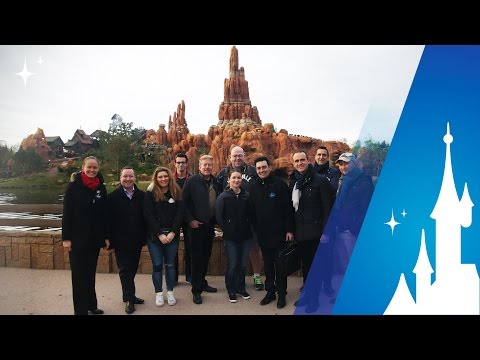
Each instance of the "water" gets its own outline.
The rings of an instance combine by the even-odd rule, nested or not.
[[[62,204],[64,193],[59,194],[57,190],[46,189],[40,190],[12,189],[8,189],[8,191],[1,192],[0,189],[0,205],[9,204]]]
[[[22,189],[23,190],[9,190],[9,192],[0,192],[0,206],[6,206],[16,204],[62,204],[63,200],[63,193],[59,194],[55,191],[43,189],[42,191],[36,190],[35,191]],[[37,223],[41,220],[61,220],[63,214],[44,214],[29,212],[6,212],[0,211],[0,220],[20,219],[23,223],[26,220],[31,220]],[[45,226],[11,225],[0,225],[0,231],[29,231],[33,230],[38,231],[50,231],[61,230],[61,227]]]

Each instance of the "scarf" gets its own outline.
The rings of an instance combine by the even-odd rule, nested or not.
[[[310,181],[314,174],[313,164],[309,164],[307,170],[304,174],[299,173],[296,169],[294,172],[295,180],[296,180],[295,187],[301,191],[302,191],[304,186]]]
[[[100,184],[100,180],[98,176],[98,175],[94,178],[93,179],[89,177],[82,171],[81,174],[81,178],[83,185],[94,191],[97,189]]]
[[[314,174],[314,170],[313,166],[309,163],[307,170],[304,174],[302,174],[296,170],[294,172],[294,176],[296,181],[292,192],[292,200],[295,211],[298,211],[300,199],[301,197],[301,192],[306,184],[310,181]]]

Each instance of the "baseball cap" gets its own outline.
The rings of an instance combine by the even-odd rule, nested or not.
[[[354,161],[356,157],[355,156],[353,153],[348,152],[346,153],[342,153],[336,161],[336,163],[340,161],[348,162],[353,161]]]

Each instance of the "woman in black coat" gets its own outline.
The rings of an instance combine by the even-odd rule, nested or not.
[[[249,251],[250,250],[249,241],[252,236],[250,221],[248,214],[248,192],[241,188],[242,180],[242,173],[234,169],[227,175],[228,188],[219,195],[216,201],[216,206],[215,213],[217,222],[223,230],[223,238],[227,263],[227,267],[225,275],[225,282],[230,302],[234,303],[237,302],[237,293],[245,299],[250,299],[250,295],[246,292],[245,281]]]
[[[74,315],[87,315],[89,311],[94,314],[103,314],[103,310],[98,309],[95,288],[95,279],[97,262],[100,248],[109,249],[110,243],[107,237],[107,193],[102,176],[99,172],[99,160],[93,156],[85,157],[82,167],[82,171],[74,175],[72,181],[67,187],[64,198],[62,225],[62,233],[63,247],[69,251],[70,266],[72,275],[72,280],[74,311]]]
[[[147,239],[147,246],[149,250],[153,266],[152,279],[156,294],[156,298],[155,302],[156,306],[164,306],[162,270],[165,264],[165,276],[167,292],[167,301],[168,305],[172,306],[176,304],[176,300],[174,296],[173,290],[175,282],[175,268],[174,264],[179,245],[180,229],[184,220],[184,206],[181,189],[177,184],[170,169],[163,167],[157,167],[153,175],[152,182],[146,192],[144,203],[144,215],[147,225],[148,232]]]

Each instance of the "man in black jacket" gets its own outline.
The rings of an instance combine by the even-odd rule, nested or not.
[[[202,155],[199,160],[199,173],[191,176],[187,180],[183,189],[183,196],[185,204],[185,217],[190,227],[191,272],[192,278],[192,286],[193,302],[200,305],[202,301],[201,293],[204,291],[209,292],[217,292],[216,288],[209,286],[205,279],[212,250],[213,241],[215,236],[214,227],[216,222],[215,217],[215,211],[216,199],[218,195],[218,189],[216,183],[216,178],[212,175],[213,163],[213,157],[209,155]]]
[[[133,168],[126,166],[120,172],[120,184],[118,188],[108,195],[110,233],[111,245],[115,250],[115,256],[117,265],[119,269],[119,274],[122,287],[123,301],[126,302],[125,313],[130,314],[135,311],[135,304],[143,304],[144,300],[135,296],[135,286],[134,279],[138,268],[141,251],[146,239],[146,230],[143,213],[143,205],[145,196],[145,192],[137,188],[135,184],[135,174]]]
[[[337,168],[330,166],[328,149],[324,146],[320,146],[317,150],[315,156],[314,171],[317,173],[326,177],[330,184],[333,199],[332,201],[334,202],[339,183],[340,173]],[[332,296],[335,292],[332,286],[333,264],[332,260],[333,256],[334,237],[333,235],[328,243],[323,243],[319,250],[319,258],[321,269],[321,276],[323,283],[323,291],[328,296]]]
[[[287,276],[279,271],[278,262],[278,255],[280,250],[285,246],[286,241],[293,241],[294,224],[292,203],[288,187],[284,181],[274,176],[271,172],[270,162],[267,157],[259,157],[255,159],[255,166],[258,176],[257,181],[250,186],[249,207],[252,225],[257,234],[258,240],[264,259],[264,269],[266,277],[265,284],[267,295],[261,300],[260,304],[265,305],[276,299],[276,292],[278,292],[278,297],[277,308],[285,308],[286,302]]]
[[[295,211],[295,239],[298,245],[302,264],[303,282],[305,284],[318,247],[329,242],[330,239],[324,232],[330,213],[332,206],[332,193],[328,180],[324,177],[314,172],[313,167],[308,161],[305,151],[298,151],[293,154],[293,163],[295,170],[291,176],[290,186],[292,190],[292,200]],[[318,303],[317,293],[319,289],[315,286],[315,291],[310,292],[310,298],[313,302],[311,307],[316,307]]]

